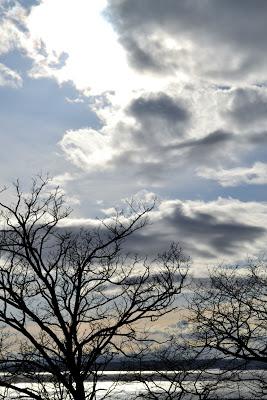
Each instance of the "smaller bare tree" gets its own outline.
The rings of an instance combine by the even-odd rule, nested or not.
[[[233,382],[248,393],[253,393],[253,398],[264,398],[267,393],[267,377],[265,372],[267,363],[267,275],[266,262],[252,262],[245,268],[236,267],[228,268],[219,267],[212,272],[208,281],[204,284],[198,286],[190,308],[193,313],[193,318],[192,322],[196,328],[199,345],[210,351],[210,357],[221,357],[225,368],[228,381]]]
[[[267,353],[267,271],[265,262],[250,263],[246,268],[235,267],[231,268],[217,267],[208,278],[198,279],[192,279],[187,297],[188,303],[188,321],[190,328],[186,334],[177,332],[176,339],[171,341],[166,348],[160,347],[158,352],[154,354],[155,365],[154,372],[148,376],[144,375],[141,367],[138,380],[142,382],[145,390],[136,397],[151,400],[166,399],[170,400],[195,399],[204,400],[226,398],[230,395],[237,399],[266,399],[267,389],[266,359]]]
[[[23,193],[19,184],[15,184],[16,201],[8,204],[1,202],[0,264],[0,321],[10,337],[15,338],[15,344],[2,355],[2,367],[7,373],[0,376],[0,387],[16,392],[20,397],[39,400],[67,398],[76,400],[95,399],[99,376],[116,354],[126,354],[138,351],[139,346],[148,339],[144,331],[144,321],[157,319],[174,308],[176,295],[180,293],[186,275],[188,264],[179,247],[174,245],[165,253],[153,260],[123,253],[123,245],[126,239],[147,224],[147,216],[152,207],[139,206],[136,210],[131,204],[130,212],[117,214],[91,230],[84,229],[76,230],[64,228],[62,221],[69,218],[70,210],[65,208],[64,199],[58,189],[50,191],[48,179],[36,178],[29,193]],[[16,384],[21,377],[32,380],[30,384],[24,387]],[[53,386],[53,392],[44,383],[46,375]],[[90,380],[90,390],[85,389],[86,380]]]
[[[157,400],[161,399],[164,400],[203,400],[214,399],[218,384],[217,380],[211,379],[211,374],[208,369],[213,366],[213,360],[202,359],[202,355],[204,348],[200,349],[191,344],[188,340],[183,340],[181,336],[177,335],[176,339],[172,338],[166,346],[159,346],[157,351],[153,353],[153,364],[151,364],[152,370],[148,375],[143,372],[142,360],[140,360],[140,371],[136,378],[143,386],[141,391],[137,394],[136,399]]]

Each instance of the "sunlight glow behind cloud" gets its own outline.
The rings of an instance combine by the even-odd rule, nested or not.
[[[60,0],[47,0],[39,6],[34,7],[28,19],[27,24],[32,39],[35,45],[37,65],[33,72],[33,76],[48,75],[56,77],[59,82],[71,80],[79,90],[89,89],[91,94],[97,94],[108,91],[124,88],[131,80],[131,73],[127,64],[125,52],[118,42],[116,35],[111,26],[103,17],[102,12],[106,5],[106,0],[91,1],[83,0],[70,1]],[[56,59],[60,60],[61,55],[66,53],[65,65],[61,68],[56,68]]]

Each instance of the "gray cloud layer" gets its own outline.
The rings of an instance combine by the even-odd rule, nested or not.
[[[242,129],[252,129],[256,125],[258,130],[260,127],[267,128],[267,95],[266,90],[254,87],[255,88],[238,88],[232,92],[232,97],[229,103],[228,109],[225,115],[228,118],[238,127]]]
[[[180,69],[192,71],[197,74],[208,76],[213,79],[225,79],[230,80],[241,79],[249,74],[262,74],[266,59],[267,44],[265,39],[267,32],[266,21],[267,5],[265,0],[224,0],[178,0],[135,0],[110,0],[107,12],[109,18],[119,32],[121,41],[127,50],[133,66],[144,71],[163,73],[171,73],[176,69]],[[164,37],[176,40],[176,46],[171,44],[167,47],[164,43]],[[160,35],[163,40],[159,40]]]
[[[155,256],[160,252],[166,250],[172,241],[179,242],[187,255],[201,262],[195,264],[196,271],[209,261],[213,266],[217,259],[222,257],[225,262],[234,258],[243,260],[249,255],[256,255],[265,249],[267,234],[264,222],[264,216],[267,211],[267,203],[259,204],[255,202],[242,202],[232,199],[219,199],[213,202],[187,201],[175,200],[171,201],[163,200],[159,203],[158,207],[150,213],[150,224],[144,229],[135,233],[126,243],[126,250],[132,252],[144,255]],[[90,229],[96,226],[96,221],[79,221],[73,222],[69,220],[69,227],[78,226],[82,224]],[[109,222],[109,216],[106,216],[105,223]],[[108,214],[112,215],[112,210],[108,210]]]

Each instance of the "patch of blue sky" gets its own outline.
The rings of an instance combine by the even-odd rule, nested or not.
[[[33,79],[27,76],[27,72],[31,66],[31,60],[17,51],[13,51],[1,58],[0,62],[4,63],[7,67],[15,69],[21,76],[23,80],[23,86],[15,89],[7,86],[0,87],[0,136],[1,144],[0,151],[1,165],[5,159],[9,163],[8,175],[10,178],[10,173],[22,170],[17,168],[22,161],[25,164],[29,164],[29,158],[32,159],[30,163],[32,170],[27,169],[24,173],[34,174],[44,167],[46,171],[48,162],[52,161],[52,155],[57,149],[57,144],[66,130],[87,127],[91,127],[96,128],[100,126],[99,120],[94,112],[90,110],[88,99],[84,98],[84,102],[75,103],[67,100],[77,98],[79,94],[71,83],[67,83],[60,85],[54,80],[49,78]],[[17,167],[13,166],[12,158]],[[24,158],[27,153],[28,157]]]
[[[32,7],[33,6],[40,4],[41,0],[18,0],[19,4],[23,7],[28,9]]]
[[[266,185],[247,184],[243,183],[236,186],[222,187],[218,182],[194,176],[190,176],[190,185],[186,184],[186,182],[178,182],[169,186],[169,187],[158,188],[157,192],[159,196],[171,198],[178,198],[181,200],[192,200],[211,201],[220,197],[225,198],[231,198],[238,199],[241,201],[267,201],[267,196]]]

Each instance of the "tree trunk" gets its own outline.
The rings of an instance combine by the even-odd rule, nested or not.
[[[83,381],[81,382],[76,382],[76,391],[75,395],[74,400],[85,400],[86,398],[85,390],[84,386],[84,382]]]

